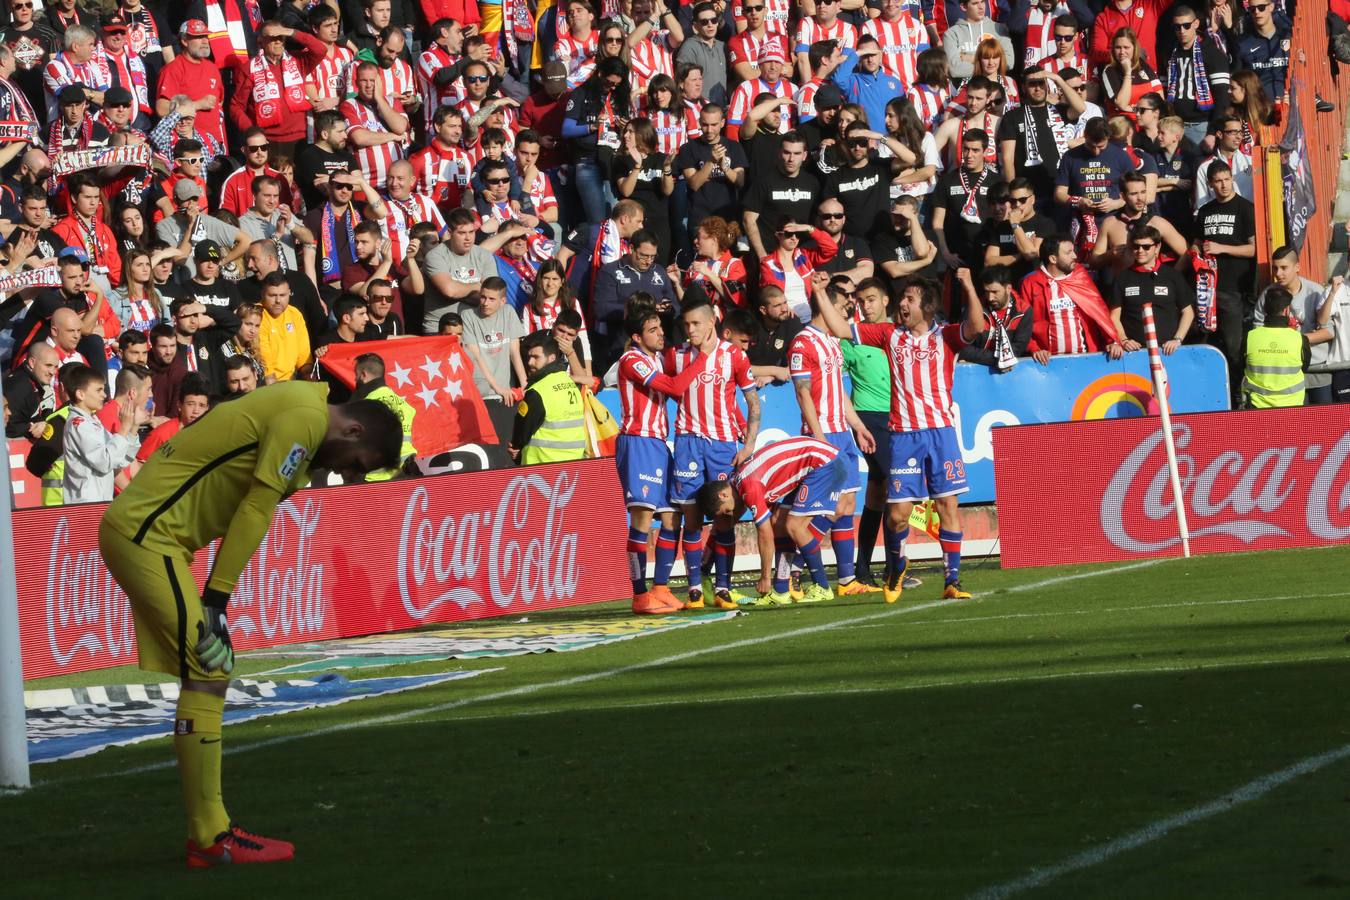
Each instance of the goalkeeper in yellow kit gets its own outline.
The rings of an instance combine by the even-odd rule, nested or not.
[[[401,423],[385,404],[367,400],[330,406],[327,385],[298,381],[275,384],[219,406],[161,446],[107,510],[99,527],[100,550],[110,572],[126,593],[133,608],[141,669],[168,673],[182,680],[173,735],[188,819],[187,864],[191,867],[288,860],[294,856],[293,844],[246,833],[231,822],[221,799],[222,716],[234,655],[227,625],[227,606],[238,577],[262,541],[279,502],[308,482],[311,467],[332,470],[353,479],[398,464],[402,438]],[[217,538],[222,539],[204,590],[199,592],[190,568],[195,553]]]

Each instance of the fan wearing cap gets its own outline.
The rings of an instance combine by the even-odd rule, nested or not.
[[[204,240],[210,239],[222,247],[230,247],[221,260],[221,265],[225,265],[243,256],[249,246],[250,238],[246,232],[204,212],[204,190],[195,180],[183,178],[173,186],[174,212],[161,220],[156,227],[156,236],[161,240],[184,251],[194,248]]]
[[[201,211],[206,212],[210,211],[209,198],[205,195],[206,183],[204,176],[205,164],[203,148],[200,142],[190,139],[183,139],[175,142],[172,153],[173,169],[169,177],[160,183],[164,196],[159,198],[155,221],[160,221],[165,216],[173,214],[174,206],[168,200],[174,193],[178,183],[185,180],[193,182],[201,189]]]
[[[95,121],[89,113],[89,107],[86,93],[80,84],[67,86],[59,99],[59,113],[49,129],[47,152],[52,158],[63,152],[106,147],[110,139],[109,129]]]
[[[758,61],[766,46],[773,45],[779,47],[786,61],[788,52],[788,37],[783,27],[770,23],[767,13],[767,0],[743,0],[743,4],[738,4],[739,12],[743,14],[745,28],[727,42],[727,60],[737,80],[747,80],[760,76]]]
[[[182,24],[179,35],[182,50],[166,65],[159,75],[156,97],[156,114],[163,118],[168,117],[178,104],[177,98],[184,97],[189,102],[196,117],[195,128],[219,142],[224,142],[224,88],[220,70],[212,60],[209,33],[206,23],[200,19],[189,19]]]
[[[273,20],[262,24],[258,39],[261,48],[236,75],[236,85],[229,109],[231,119],[241,133],[255,126],[262,128],[269,141],[278,146],[278,152],[293,157],[295,143],[304,139],[306,131],[306,116],[312,107],[305,93],[304,74],[319,65],[327,55],[328,47],[313,35],[285,27]],[[286,48],[288,39],[299,45],[299,52],[294,55]]]
[[[184,295],[195,299],[209,308],[222,308],[232,310],[237,308],[242,298],[235,284],[220,277],[223,252],[219,244],[210,239],[205,239],[196,245],[193,252],[195,273],[185,286]]]
[[[767,41],[759,55],[759,75],[738,85],[731,95],[726,133],[729,140],[738,140],[740,129],[759,96],[766,93],[781,98],[792,99],[793,85],[782,76],[786,63],[786,56],[779,41]],[[778,133],[785,133],[792,128],[792,116],[784,115],[780,122]]]
[[[111,84],[111,75],[106,64],[96,52],[97,36],[91,27],[80,24],[69,26],[63,37],[63,45],[65,49],[48,63],[44,72],[44,86],[46,91],[48,118],[54,119],[58,111],[58,99],[63,91],[75,85],[82,85],[87,101],[101,106],[104,92]]]
[[[565,65],[559,61],[554,60],[544,64],[542,72],[542,88],[534,92],[526,99],[519,112],[519,122],[522,128],[535,131],[540,137],[540,154],[537,165],[540,170],[553,173],[568,161],[561,145],[562,125],[566,110],[568,81]]]
[[[881,47],[874,36],[865,33],[859,37],[856,51],[849,49],[844,50],[845,59],[833,73],[832,78],[840,88],[847,102],[859,104],[866,112],[869,128],[874,131],[886,132],[886,106],[893,98],[905,95],[905,88],[899,79],[883,71]]]
[[[132,50],[129,40],[129,26],[126,18],[120,12],[104,16],[102,23],[102,39],[100,50],[103,62],[110,72],[112,87],[131,92],[135,101],[136,115],[134,119],[136,126],[144,130],[149,124],[149,118],[152,112],[149,96],[147,71],[139,53]],[[105,95],[104,106],[110,102]]]

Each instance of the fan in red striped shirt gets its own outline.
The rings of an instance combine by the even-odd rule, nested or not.
[[[392,259],[401,268],[411,228],[420,222],[428,222],[434,225],[439,233],[444,233],[446,226],[443,216],[430,195],[413,191],[417,182],[414,166],[406,160],[398,160],[390,166],[387,181],[387,192],[385,206],[388,214],[379,221],[383,235],[390,240]]]
[[[851,323],[829,303],[818,304],[825,323],[833,335],[880,348],[886,353],[891,374],[890,457],[886,530],[888,573],[884,590],[887,603],[899,600],[906,564],[904,544],[908,536],[908,519],[915,502],[932,498],[942,524],[939,538],[945,561],[944,599],[969,599],[959,580],[962,535],[956,496],[968,490],[960,445],[954,426],[952,383],[957,352],[985,329],[983,307],[967,267],[956,272],[966,300],[966,318],[960,323],[937,327],[935,321],[940,295],[938,284],[929,278],[913,277],[907,280],[898,305],[898,323]]]
[[[919,54],[929,48],[928,32],[924,24],[921,10],[916,20],[914,7],[895,4],[885,4],[880,17],[868,20],[863,27],[863,32],[875,36],[882,52],[882,66],[884,71],[899,79],[908,91],[917,79],[917,62]],[[896,14],[894,19],[887,19],[885,15],[893,10]]]
[[[443,106],[453,106],[465,97],[462,78],[455,77],[452,68],[461,58],[464,37],[460,24],[451,19],[439,19],[430,26],[434,41],[418,55],[416,80],[422,100],[424,124],[429,133],[434,127],[434,114]]]
[[[380,82],[380,68],[373,63],[363,62],[357,66],[357,95],[341,103],[340,109],[348,125],[348,137],[367,180],[379,190],[383,190],[386,184],[389,168],[394,162],[403,158],[403,144],[408,128],[408,119],[393,109],[378,89]]]
[[[469,191],[473,165],[470,155],[461,145],[464,123],[458,111],[452,107],[440,107],[433,117],[435,136],[426,147],[414,153],[411,158],[417,179],[417,190],[430,196],[441,210],[460,208],[465,192]]]
[[[309,15],[309,20],[316,37],[327,47],[327,54],[313,68],[304,74],[305,93],[311,104],[311,110],[307,117],[307,138],[312,142],[315,138],[313,127],[314,113],[329,109],[336,109],[347,94],[349,70],[356,59],[352,49],[337,43],[341,35],[340,19],[336,11],[320,3]]]

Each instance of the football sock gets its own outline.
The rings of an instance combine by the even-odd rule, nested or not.
[[[791,539],[786,537],[775,538],[775,563],[773,573],[773,590],[778,593],[787,593],[790,588],[791,560],[796,556],[796,548]]]
[[[855,543],[854,518],[851,514],[837,517],[832,524],[830,534],[831,542],[835,555],[839,584],[848,584],[855,580]]]
[[[199,847],[210,847],[219,834],[228,830],[230,821],[221,797],[221,739],[224,698],[196,690],[181,690],[177,706],[174,734],[174,745],[179,767],[183,795],[188,817],[188,835]]]
[[[902,529],[895,531],[886,526],[884,533],[888,567],[892,573],[903,573],[906,567],[905,544],[910,530],[907,523]]]
[[[857,569],[866,571],[870,568],[883,517],[883,510],[865,507],[858,522],[856,565]]]
[[[818,586],[829,588],[829,583],[824,570],[820,549],[823,536],[823,532],[817,530],[814,520],[810,528],[810,537],[807,543],[799,548],[801,556],[811,574],[812,579]]]
[[[685,563],[689,589],[701,591],[701,574],[704,541],[701,523],[697,530],[692,531],[686,530],[683,534],[683,546]]]
[[[630,576],[635,597],[646,592],[647,536],[644,531],[630,526],[628,534],[627,552],[630,569]]]
[[[731,577],[735,554],[735,529],[723,532],[714,532],[716,577],[714,586],[718,589],[730,589]]]
[[[655,570],[653,578],[653,584],[661,586],[668,584],[670,573],[676,558],[680,540],[679,531],[662,527],[658,532],[655,553]]]
[[[939,529],[939,540],[944,560],[944,584],[951,584],[959,580],[963,532]]]

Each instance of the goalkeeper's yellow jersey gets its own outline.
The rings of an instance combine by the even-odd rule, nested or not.
[[[131,541],[152,552],[178,556],[194,553],[224,534],[239,513],[238,505],[257,480],[287,496],[307,481],[312,458],[326,434],[329,420],[327,384],[293,381],[270,385],[219,405],[161,446],[106,511],[105,522]]]

